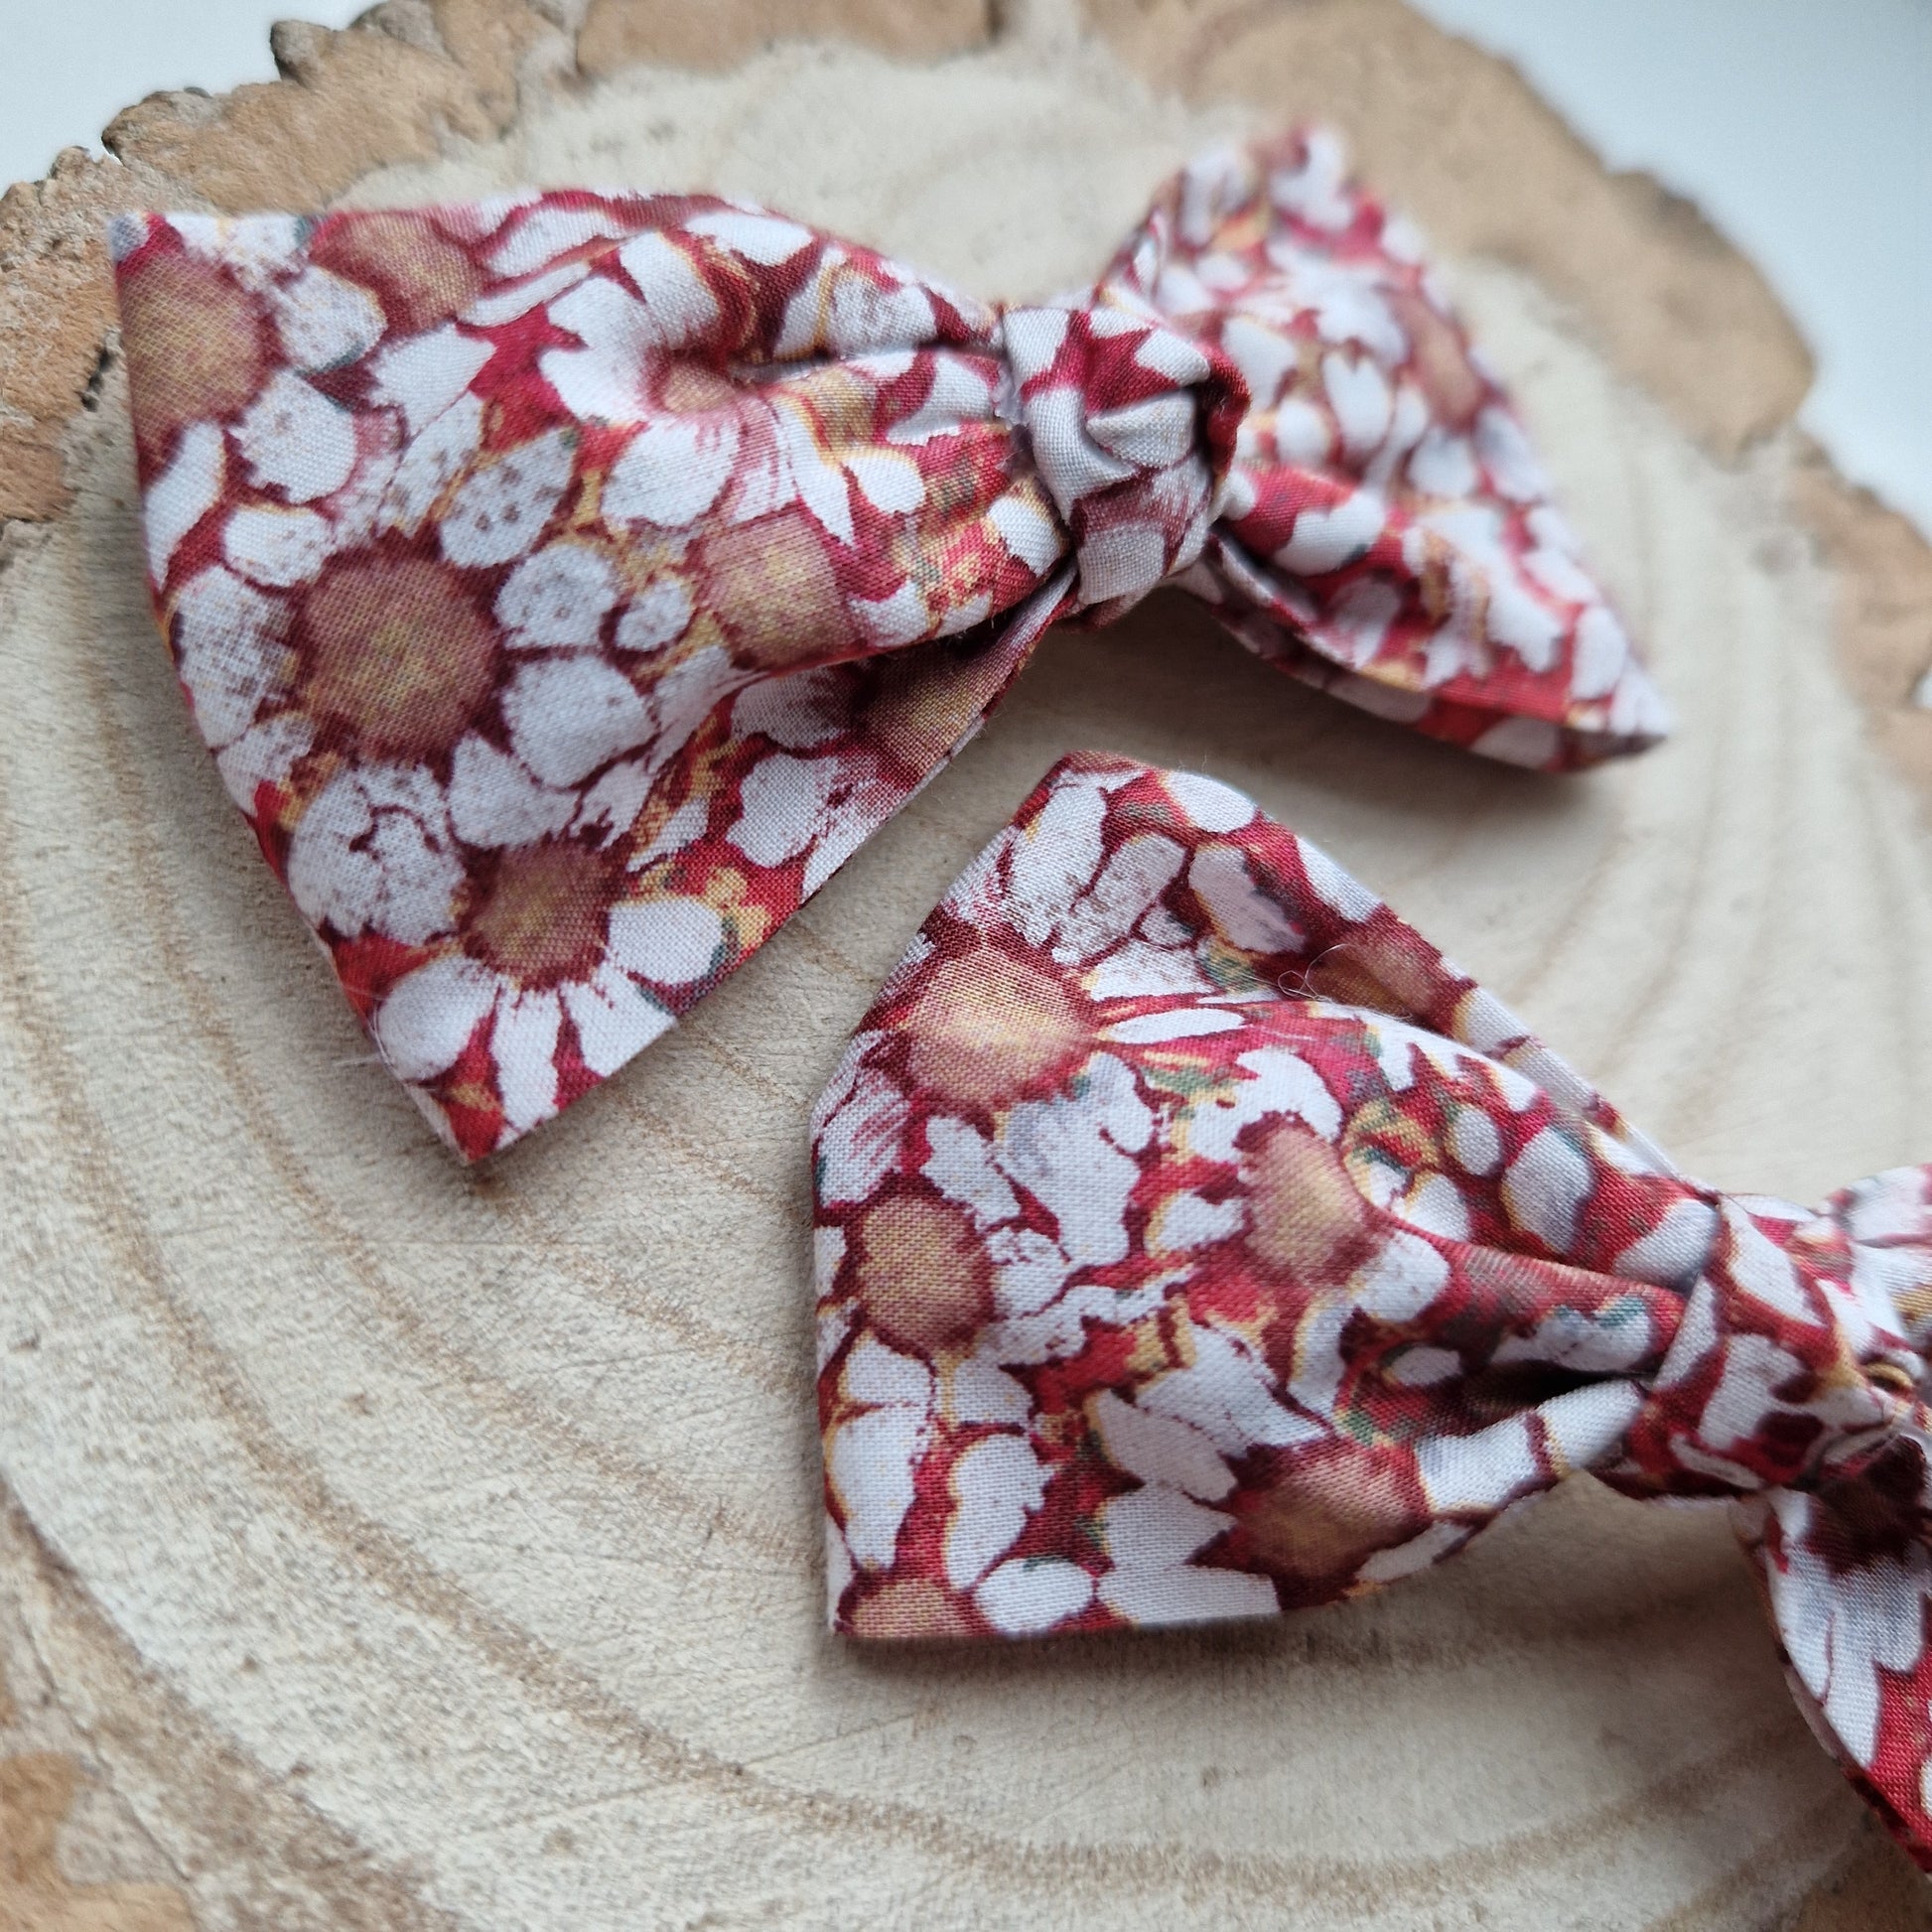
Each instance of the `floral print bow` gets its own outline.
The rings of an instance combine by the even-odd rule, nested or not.
[[[754,950],[977,729],[1053,619],[1106,620],[1170,579],[1197,593],[1260,655],[1378,714],[1516,763],[1563,768],[1644,746],[1663,730],[1662,709],[1617,621],[1583,568],[1513,413],[1447,307],[1410,230],[1347,182],[1335,143],[1316,134],[1200,161],[1170,186],[1095,288],[1040,306],[987,307],[857,245],[728,199],[568,190],[411,211],[119,217],[112,234],[154,602],[200,731],[387,1063],[466,1159],[502,1147],[609,1075]]]
[[[832,1621],[856,1638],[1007,1636],[1253,1616],[1356,1594],[1440,1562],[1500,1513],[1583,1468],[1633,1497],[1729,1497],[1807,1715],[1916,1859],[1932,1866],[1926,1610],[1932,1587],[1932,1416],[1920,1394],[1932,1321],[1932,1168],[1905,1168],[1847,1188],[1816,1209],[1692,1182],[1568,1065],[1331,860],[1216,780],[1083,754],[1060,763],[934,911],[855,1035],[815,1117],[819,1353]]]

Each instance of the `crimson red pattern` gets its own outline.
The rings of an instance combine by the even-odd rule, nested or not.
[[[852,1040],[814,1118],[820,1378],[833,1623],[856,1638],[1009,1637],[1260,1615],[1358,1593],[1438,1563],[1497,1516],[1583,1468],[1629,1495],[1728,1498],[1813,1725],[1918,1861],[1932,1865],[1928,1779],[1932,1492],[1923,1350],[1932,1327],[1932,1168],[1904,1168],[1845,1189],[1815,1209],[1694,1182],[1505,1009],[1327,857],[1213,779],[1079,754],[1059,764],[933,912]]]
[[[719,197],[557,191],[427,209],[285,216],[128,215],[111,229],[155,607],[200,732],[388,1065],[465,1159],[502,1147],[609,1075],[754,950],[978,728],[1051,620],[1103,621],[1170,579],[1195,591],[1257,652],[1351,702],[1492,757],[1560,768],[1642,747],[1664,728],[1656,694],[1578,555],[1503,393],[1451,315],[1412,230],[1349,183],[1333,140],[1315,133],[1199,161],[1174,182],[1094,289],[1039,306],[988,307],[858,245]]]

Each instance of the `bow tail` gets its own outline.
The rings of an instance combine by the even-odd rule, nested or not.
[[[1643,663],[1623,646],[1613,695],[1593,702],[1575,702],[1568,685],[1550,675],[1492,662],[1436,680],[1435,663],[1457,645],[1447,628],[1422,650],[1423,668],[1402,664],[1391,638],[1433,630],[1430,588],[1404,566],[1401,544],[1383,544],[1377,574],[1365,575],[1356,556],[1329,581],[1319,574],[1302,580],[1263,566],[1224,530],[1215,531],[1203,562],[1181,580],[1250,650],[1292,676],[1378,717],[1500,761],[1545,771],[1577,770],[1647,748],[1667,734],[1669,717]]]
[[[1932,1657],[1926,1642],[1928,1605],[1932,1605],[1932,1554],[1925,1542],[1925,1439],[1909,1431],[1867,1468],[1817,1492],[1775,1488],[1735,1505],[1735,1521],[1779,1638],[1793,1695],[1816,1734],[1915,1863],[1932,1872]]]

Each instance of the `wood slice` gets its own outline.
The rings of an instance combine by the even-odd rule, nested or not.
[[[1805,1730],[1721,1511],[1636,1506],[1584,1479],[1388,1595],[1262,1626],[939,1654],[861,1653],[824,1635],[806,1267],[805,1116],[850,1028],[943,886],[1061,751],[1086,746],[1215,771],[1323,844],[1499,991],[1704,1177],[1803,1197],[1932,1151],[1932,849],[1911,775],[1932,772],[1932,733],[1911,709],[1932,562],[1904,525],[1845,488],[1788,422],[1808,378],[1802,346],[1749,266],[1655,186],[1607,175],[1511,73],[1385,0],[1020,7],[595,1],[390,0],[354,30],[277,29],[284,81],[224,98],[158,97],[0,207],[0,629],[9,701],[0,708],[0,1925],[137,1932],[235,1927],[1084,1926],[1894,1928],[1932,1924],[1919,1884]],[[1425,221],[1681,719],[1664,750],[1583,780],[1524,775],[1424,743],[1288,683],[1168,595],[1101,634],[1053,636],[985,736],[748,967],[632,1067],[505,1159],[461,1173],[378,1065],[200,753],[145,608],[124,394],[95,227],[109,207],[406,202],[576,180],[730,189],[856,234],[987,294],[1035,294],[1090,276],[1169,169],[1205,141],[1314,110],[1344,128],[1376,180]]]

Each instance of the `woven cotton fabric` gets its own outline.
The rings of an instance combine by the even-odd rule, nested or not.
[[[933,912],[855,1035],[814,1119],[819,1350],[832,1621],[860,1639],[1007,1637],[1263,1615],[1364,1592],[1441,1562],[1496,1517],[1582,1469],[1634,1497],[1726,1498],[1786,1652],[1794,1689],[1821,1735],[1921,1863],[1932,1863],[1927,1795],[1932,1415],[1921,1394],[1932,1315],[1932,1168],[1908,1167],[1848,1187],[1818,1207],[1720,1192],[1686,1177],[1580,1075],[1332,860],[1212,779],[1082,754],[1060,763]]]
[[[150,214],[117,219],[112,235],[154,603],[202,737],[388,1065],[466,1159],[505,1146],[616,1070],[756,948],[972,734],[1054,619],[1101,622],[1166,581],[1195,592],[1258,653],[1350,702],[1489,756],[1560,769],[1642,747],[1664,728],[1657,697],[1556,510],[1515,415],[1449,308],[1412,231],[1349,182],[1334,142],[1316,134],[1203,159],[1172,184],[1093,289],[1035,306],[986,306],[857,244],[719,197],[559,191],[429,209],[236,217]]]

